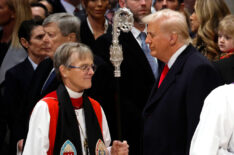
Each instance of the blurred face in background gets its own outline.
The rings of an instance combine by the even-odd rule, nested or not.
[[[141,19],[147,15],[151,13],[151,2],[153,1],[149,0],[120,0],[120,6],[122,7],[126,7],[130,9],[130,10],[133,14],[134,18],[134,22],[141,23]]]
[[[0,0],[0,26],[5,26],[7,25],[15,19],[15,12],[10,9],[7,4],[7,0]]]
[[[36,18],[34,17],[38,16],[42,19],[45,19],[46,18],[46,14],[45,10],[41,7],[31,7],[33,17]]]
[[[50,23],[44,26],[44,30],[46,34],[45,39],[50,40],[51,45],[50,50],[50,52],[48,54],[49,57],[53,59],[53,56],[57,48],[62,44],[66,42],[70,41],[69,38],[69,36],[64,36],[61,31],[57,24],[55,23]]]
[[[43,26],[38,26],[34,28],[31,33],[31,37],[29,43],[28,52],[35,56],[36,57],[45,57],[47,56],[48,44],[47,42],[42,39],[45,37],[45,33],[43,29]]]
[[[176,11],[180,9],[180,5],[178,1],[179,0],[156,0],[155,5],[154,6],[156,10],[166,9],[165,8],[171,9]]]
[[[191,31],[195,33],[197,32],[200,25],[200,21],[199,23],[196,13],[195,12],[195,10],[190,17],[190,23]]]
[[[85,5],[86,8],[85,8],[88,15],[89,16],[92,18],[97,19],[104,18],[105,13],[108,8],[109,4],[109,0],[88,0],[88,1]]]
[[[218,44],[220,51],[225,52],[233,52],[234,48],[234,39],[231,35],[223,33],[219,31],[218,34]]]
[[[38,2],[42,4],[45,6],[46,6],[47,10],[48,8],[48,12],[49,14],[53,13],[53,8],[51,4],[47,1],[46,0],[42,0]]]

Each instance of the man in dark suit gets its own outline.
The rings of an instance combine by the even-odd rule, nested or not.
[[[134,26],[130,32],[121,32],[119,38],[119,42],[122,46],[123,56],[123,61],[121,65],[121,78],[114,78],[114,68],[111,63],[110,60],[109,48],[112,43],[112,34],[108,33],[102,36],[96,40],[96,45],[94,53],[101,56],[111,66],[112,70],[109,77],[101,87],[102,91],[106,86],[106,91],[101,95],[92,96],[102,103],[103,110],[108,112],[112,111],[112,114],[107,114],[111,135],[115,138],[113,139],[120,138],[127,140],[130,147],[129,153],[133,155],[137,155],[141,154],[142,139],[141,138],[141,118],[143,109],[146,103],[149,96],[151,90],[155,82],[158,78],[158,68],[157,59],[153,58],[148,51],[148,53],[145,53],[145,49],[144,47],[149,48],[141,38],[141,33],[143,36],[146,31],[146,25],[141,22],[141,18],[151,13],[151,0],[144,1],[128,0],[119,0],[120,7],[128,7],[133,14],[134,18]],[[120,104],[120,114],[115,111],[116,107],[115,102],[119,102]],[[115,119],[119,114],[120,116],[121,123],[117,125]],[[111,96],[118,97],[113,99],[109,98],[109,102],[105,101],[104,100]],[[152,67],[150,61],[150,57],[153,62]],[[119,131],[115,130],[120,127]],[[122,137],[115,137],[119,135]],[[106,107],[111,109],[105,109]]]
[[[152,91],[143,113],[144,125],[143,145],[144,155],[188,155],[191,139],[198,123],[201,109],[205,98],[209,92],[221,84],[221,79],[211,63],[204,57],[189,43],[190,39],[188,31],[188,27],[184,16],[178,12],[167,9],[164,9],[148,16],[143,19],[144,22],[148,24],[148,34],[146,40],[150,47],[152,55],[165,63],[165,66],[160,77],[159,83],[155,85]]]
[[[27,90],[29,86],[33,73],[37,66],[47,55],[47,42],[43,38],[45,35],[42,25],[42,21],[27,20],[27,21],[22,22],[18,32],[18,36],[21,44],[25,49],[27,51],[28,57],[22,62],[7,71],[5,81],[5,86],[4,100],[3,102],[7,108],[5,111],[6,112],[6,116],[10,131],[10,154],[16,154],[16,142],[17,132],[14,125],[16,119],[18,115],[19,109],[23,106],[21,101],[24,94]]]
[[[72,14],[73,14],[78,17],[82,22],[86,17],[85,9],[83,8],[81,4],[81,0],[47,0],[52,4],[53,8],[53,12],[55,13],[66,12]]]
[[[53,56],[58,46],[66,42],[75,42],[79,40],[80,20],[74,16],[67,13],[57,13],[49,16],[44,20],[43,24],[43,28],[45,32],[45,36],[43,39],[47,41],[49,45],[47,54],[49,57],[40,63],[34,73],[29,87],[26,92],[24,96],[23,102],[24,106],[21,110],[20,116],[18,118],[17,124],[18,136],[20,141],[19,145],[22,149],[23,140],[26,136],[27,132],[28,124],[27,124],[32,110],[38,100],[48,93],[56,89],[58,85],[58,82],[55,77],[49,75],[54,74],[53,63]],[[51,79],[49,83],[47,84],[48,79]],[[47,85],[46,87],[45,89],[45,85]]]

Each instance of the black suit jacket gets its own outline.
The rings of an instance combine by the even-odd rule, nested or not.
[[[16,146],[18,131],[15,126],[16,121],[19,113],[19,108],[20,110],[23,106],[24,108],[24,103],[22,103],[22,96],[26,93],[33,75],[34,71],[32,65],[28,59],[27,57],[23,62],[8,70],[6,74],[5,82],[5,86],[4,103],[5,103],[7,108],[6,112],[8,113],[7,116],[8,120],[9,128],[11,132],[10,144],[10,148],[11,154],[16,153]]]
[[[4,97],[4,102],[8,105],[9,109],[9,122],[12,123],[14,122],[16,115],[15,115],[18,111],[21,106],[22,106],[20,101],[22,100],[22,96],[24,95],[28,88],[34,72],[34,70],[31,63],[29,61],[27,57],[23,62],[19,64],[7,71],[6,76],[5,85],[6,85]]]
[[[190,142],[199,120],[200,112],[202,108],[204,99],[209,93],[212,90],[221,84],[221,79],[212,64],[204,57],[190,44],[179,56],[171,68],[158,89],[153,89],[143,113],[144,123],[144,155],[188,155],[189,153]]]
[[[94,51],[95,39],[89,27],[86,19],[82,21],[80,29],[80,34],[81,42],[89,46],[92,50],[93,51]]]
[[[106,88],[106,92],[102,95],[99,94],[99,96],[104,96],[110,92],[114,93],[115,98],[110,101],[106,103],[102,100],[98,101],[103,105],[109,104],[109,109],[104,109],[105,112],[112,111],[112,115],[107,115],[108,122],[110,127],[110,131],[113,139],[119,138],[116,129],[117,129],[115,117],[119,115],[115,112],[116,107],[115,102],[120,102],[120,110],[122,139],[126,139],[130,146],[130,154],[136,155],[141,154],[141,123],[141,117],[143,109],[149,96],[151,90],[155,82],[154,76],[151,69],[150,65],[145,55],[140,46],[130,31],[127,33],[121,33],[119,37],[119,41],[122,46],[123,55],[124,59],[121,65],[121,78],[114,78],[114,68],[109,59],[110,59],[109,49],[112,42],[112,37],[111,33],[105,34],[97,39],[95,43],[95,48],[94,53],[101,56],[110,66],[112,68],[109,74],[109,80],[110,81],[106,80],[104,85],[112,85],[112,87],[102,86],[102,90]],[[108,98],[110,95],[105,97]]]
[[[22,101],[24,105],[20,110],[20,113],[17,119],[17,120],[16,124],[18,132],[19,133],[17,138],[19,140],[26,137],[28,128],[28,122],[30,117],[31,111],[32,113],[33,108],[38,101],[48,93],[56,89],[58,85],[58,80],[57,82],[56,78],[53,80],[46,90],[42,92],[41,90],[53,67],[53,63],[51,59],[45,59],[39,64],[32,77],[32,79],[28,88],[26,92],[23,96],[23,101]]]
[[[92,50],[92,51],[96,51],[95,48],[95,39],[88,25],[87,19],[86,19],[82,21],[80,29],[80,34],[81,42],[89,46]],[[112,28],[109,24],[108,26],[107,33],[110,33],[112,30]]]
[[[218,71],[222,77],[222,78],[226,84],[230,84],[230,83],[234,82],[234,55],[233,55],[228,58],[223,59],[219,61],[214,62],[214,65],[215,67]]]

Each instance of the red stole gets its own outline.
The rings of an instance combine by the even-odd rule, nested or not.
[[[57,97],[56,91],[54,91],[45,96],[42,100],[46,102],[48,106],[49,112],[51,117],[50,118],[49,136],[49,147],[50,145],[48,152],[47,150],[47,155],[53,155],[54,146],[55,142],[56,132],[58,116],[59,109],[58,102],[59,104]],[[99,125],[101,129],[101,133],[102,131],[102,116],[101,107],[98,102],[91,98],[89,98],[90,101],[97,117]],[[82,96],[81,98],[76,99],[72,99],[71,98],[72,104],[74,100],[74,105],[76,106],[80,106],[82,107],[83,100]]]

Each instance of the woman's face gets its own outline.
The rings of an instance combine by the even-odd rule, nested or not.
[[[87,4],[86,9],[88,16],[93,17],[91,18],[97,19],[104,18],[104,16],[109,4],[109,0],[89,0]]]
[[[1,16],[0,21],[0,26],[5,26],[10,23],[10,21],[14,19],[15,17],[15,13],[9,8],[7,4],[7,0],[0,0],[0,18]]]
[[[190,19],[191,31],[195,33],[196,33],[200,25],[200,23],[195,12],[195,10],[191,16],[190,15]]]

